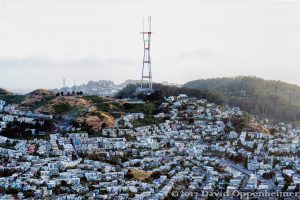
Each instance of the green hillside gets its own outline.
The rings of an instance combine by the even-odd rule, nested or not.
[[[296,85],[285,83],[280,81],[266,80],[255,77],[239,76],[241,77],[226,78],[204,79],[187,82],[184,86],[193,89],[208,90],[213,93],[222,93],[225,102],[233,106],[239,106],[244,110],[257,115],[268,117],[272,119],[283,121],[300,121],[300,87]]]
[[[7,102],[5,103],[21,103],[19,102],[23,101],[24,97],[24,95],[20,95],[14,94],[11,92],[2,88],[0,88],[0,100],[3,100]]]

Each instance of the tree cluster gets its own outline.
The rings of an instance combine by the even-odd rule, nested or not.
[[[14,122],[9,122],[6,127],[1,133],[1,135],[9,138],[18,139],[31,138],[33,137],[32,133],[30,129],[34,129],[36,130],[36,134],[43,133],[51,133],[51,132],[53,129],[53,122],[50,120],[45,120],[43,124],[41,124],[38,122],[34,124],[27,123],[23,122],[13,121]]]
[[[83,94],[83,92],[81,91],[76,91],[78,92],[73,91],[71,92],[65,92],[67,93],[62,92],[58,92],[57,91],[56,96],[82,96]]]
[[[216,102],[214,103],[220,104],[224,103],[221,93],[213,93],[207,90],[191,89],[192,88],[182,87],[170,86],[157,83],[153,83],[153,88],[154,92],[160,91],[156,94],[149,97],[150,98],[156,99],[156,100],[162,97],[175,96],[179,95],[180,94],[185,94],[190,97],[195,97],[201,99],[206,99],[211,102]],[[137,88],[141,85],[137,84],[129,84],[123,89],[118,92],[115,96],[118,98],[133,98],[142,97],[137,92]]]

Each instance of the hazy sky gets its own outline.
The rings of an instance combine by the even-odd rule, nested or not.
[[[102,0],[2,0],[0,11],[0,87],[9,88],[48,88],[61,87],[63,77],[67,78],[67,84],[72,85],[75,78],[78,84],[93,80],[109,79],[119,83],[127,79],[140,79],[143,50],[142,38],[140,34],[143,17],[152,16],[152,60],[153,80],[157,82],[166,81],[180,83],[195,79],[227,76],[248,75],[254,75],[268,79],[277,79],[293,83],[300,84],[300,1],[274,0],[252,0],[246,1],[238,0]]]

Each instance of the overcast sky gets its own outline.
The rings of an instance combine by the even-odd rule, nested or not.
[[[109,79],[117,83],[130,79],[140,79],[143,50],[142,37],[139,33],[142,28],[143,17],[152,16],[152,60],[153,80],[157,82],[166,81],[176,83],[183,83],[190,80],[206,78],[243,75],[255,75],[263,78],[280,80],[300,85],[300,2],[283,0],[253,0],[249,1],[235,0],[104,0],[2,0],[0,11],[0,87],[13,89],[20,88],[50,88],[61,87],[63,76],[67,81],[67,85],[72,85],[75,78],[78,84],[93,80]]]

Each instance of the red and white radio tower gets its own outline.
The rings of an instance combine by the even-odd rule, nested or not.
[[[151,16],[149,16],[148,19],[148,30],[145,30],[144,21],[143,22],[143,32],[140,33],[143,35],[144,49],[143,63],[142,70],[142,74],[140,90],[146,92],[152,92],[152,79],[151,64],[150,49],[151,33],[152,35],[151,28]]]

